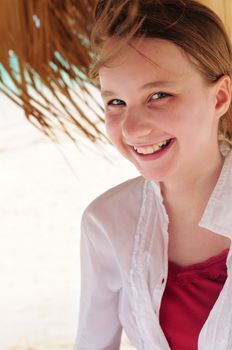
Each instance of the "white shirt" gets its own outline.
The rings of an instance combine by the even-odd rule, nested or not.
[[[82,224],[81,249],[81,291],[79,325],[75,350],[118,350],[120,346],[122,327],[134,347],[139,350],[171,350],[159,324],[159,310],[167,278],[168,268],[168,217],[165,210],[159,184],[138,177],[109,190],[92,202],[83,215]],[[198,350],[232,350],[232,252],[231,247],[227,259],[227,280],[200,333],[198,340]],[[232,152],[227,152],[221,173],[200,221],[199,226],[231,239],[232,235]]]

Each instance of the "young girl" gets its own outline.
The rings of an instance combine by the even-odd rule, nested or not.
[[[122,327],[134,347],[140,350],[232,350],[232,261],[230,246],[232,234],[232,155],[231,151],[232,135],[231,83],[232,67],[232,53],[230,43],[223,26],[216,14],[196,1],[186,0],[99,0],[96,9],[96,22],[93,32],[93,45],[96,54],[93,75],[98,78],[105,107],[105,117],[108,136],[119,151],[136,166],[142,176],[128,181],[108,191],[92,202],[83,215],[81,249],[82,275],[79,327],[76,350],[119,350]]]

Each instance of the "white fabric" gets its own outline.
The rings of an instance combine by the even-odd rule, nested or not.
[[[162,200],[159,184],[138,177],[128,181],[108,191],[92,202],[83,215],[82,226],[81,249],[82,277],[79,325],[75,350],[119,350],[122,326],[134,347],[139,350],[169,350],[170,348],[159,324],[159,311],[168,271],[168,218]],[[227,259],[228,278],[200,333],[198,343],[198,350],[232,350],[232,252],[231,247]],[[231,238],[232,234],[232,153],[222,149],[226,155],[222,171],[200,221],[199,226],[206,228],[218,234]]]

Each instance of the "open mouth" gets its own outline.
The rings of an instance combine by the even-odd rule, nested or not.
[[[173,139],[168,139],[161,142],[161,143],[150,146],[144,147],[139,147],[133,146],[133,147],[136,152],[137,153],[141,155],[149,155],[157,153],[169,146]]]

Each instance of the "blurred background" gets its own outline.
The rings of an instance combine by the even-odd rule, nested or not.
[[[80,142],[78,150],[70,140],[62,140],[59,146],[53,143],[28,123],[20,109],[0,93],[0,162],[1,166],[0,179],[0,224],[1,230],[0,257],[1,293],[0,304],[0,350],[49,350],[72,349],[76,332],[80,289],[79,258],[79,228],[81,214],[89,202],[102,192],[114,185],[137,174],[135,169],[117,155],[111,146],[106,146],[105,156],[89,142],[83,138]]]
[[[79,229],[81,215],[88,203],[105,190],[127,179],[138,175],[136,169],[120,156],[108,142],[104,130],[104,115],[98,90],[89,79],[87,72],[91,59],[89,40],[92,23],[93,9],[96,1],[90,0],[44,0],[40,3],[35,0],[0,0],[0,35],[4,38],[0,48],[0,228],[1,235],[0,252],[1,297],[0,302],[0,350],[67,350],[73,347],[77,326],[80,290]],[[232,4],[230,0],[201,1],[211,7],[221,16],[230,34]],[[122,349],[132,349],[125,335],[122,337]]]

